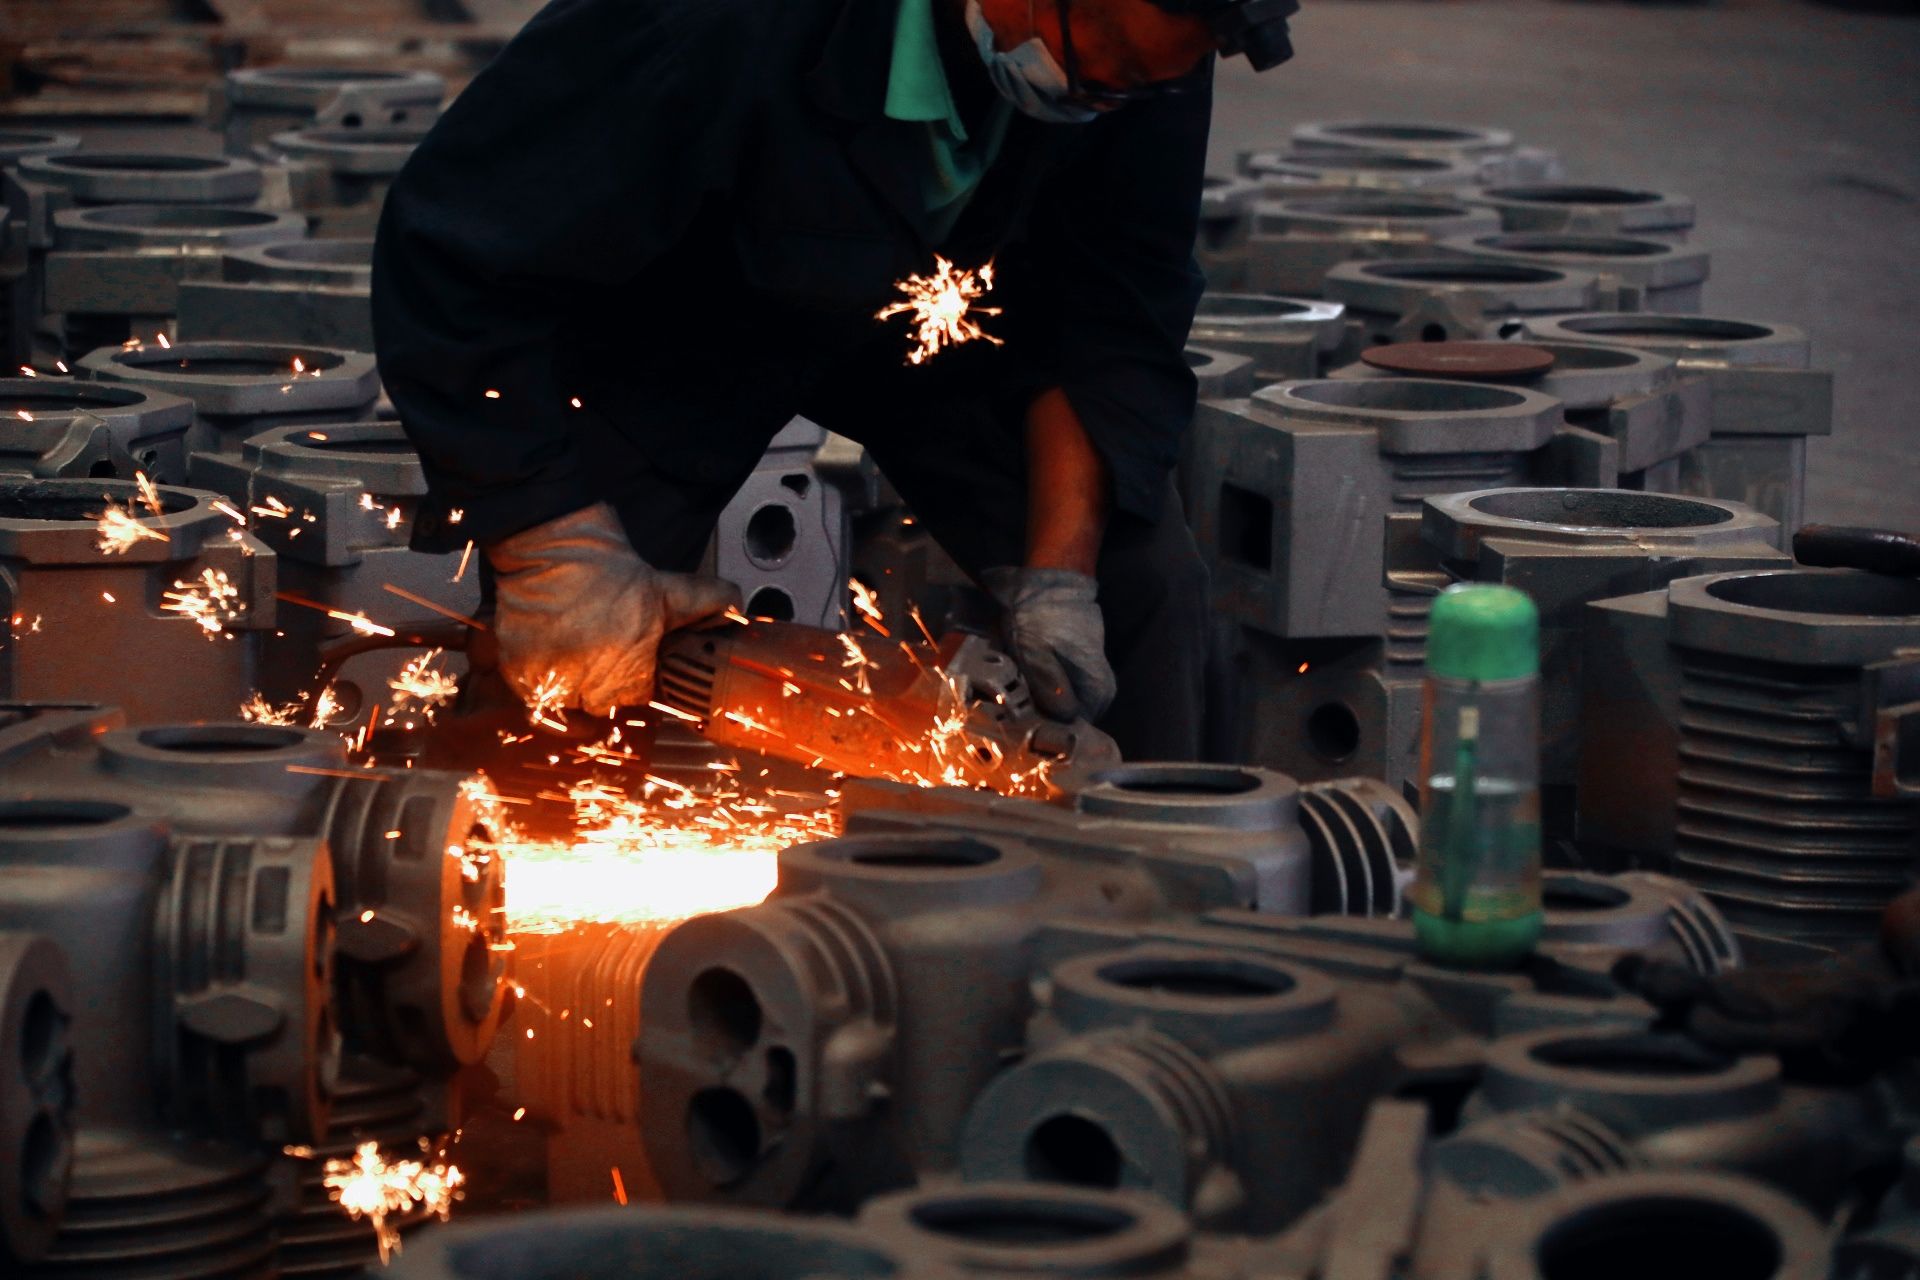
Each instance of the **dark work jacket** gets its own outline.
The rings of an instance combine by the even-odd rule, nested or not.
[[[384,384],[425,461],[430,493],[416,520],[415,545],[436,551],[492,541],[597,500],[618,498],[623,478],[642,471],[695,486],[738,485],[777,430],[825,379],[853,377],[911,408],[965,391],[1062,386],[1110,468],[1118,511],[1153,518],[1196,394],[1183,347],[1202,283],[1192,261],[1210,106],[1207,92],[1127,106],[1085,126],[1049,126],[1019,117],[962,219],[941,244],[930,243],[918,183],[927,145],[923,127],[882,116],[897,0],[554,0],[460,96],[413,155],[386,200],[375,257],[372,305]],[[998,349],[979,342],[906,370],[907,322],[873,320],[902,275],[931,270],[936,249],[967,268],[995,259]]]

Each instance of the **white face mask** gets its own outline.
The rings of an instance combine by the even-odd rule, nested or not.
[[[1098,117],[1098,111],[1065,100],[1069,85],[1068,77],[1037,34],[1009,51],[1002,52],[996,47],[994,34],[981,9],[979,0],[967,0],[965,19],[993,85],[1004,98],[1025,115],[1047,123],[1066,124],[1086,123]]]

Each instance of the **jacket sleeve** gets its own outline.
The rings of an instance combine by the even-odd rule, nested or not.
[[[1083,149],[1054,177],[1032,215],[1033,260],[1045,277],[1041,293],[1058,309],[1057,380],[1109,468],[1116,512],[1156,519],[1194,407],[1197,384],[1183,351],[1204,281],[1193,259],[1211,110],[1209,89],[1127,106],[1088,126]]]
[[[463,92],[413,155],[388,195],[377,238],[372,281],[376,346],[384,384],[425,464],[429,493],[415,521],[415,544],[431,551],[496,540],[597,500],[571,438],[572,392],[554,376],[556,344],[572,295],[634,276],[680,236],[705,199],[730,184],[759,82],[754,63],[769,38],[753,19],[764,0],[553,0]]]

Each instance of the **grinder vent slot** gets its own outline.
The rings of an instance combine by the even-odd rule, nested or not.
[[[714,686],[717,678],[717,665],[700,655],[683,652],[662,652],[658,665],[655,696],[660,703],[678,712],[704,720],[711,718]]]

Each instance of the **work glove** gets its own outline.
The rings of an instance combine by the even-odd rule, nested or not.
[[[1116,678],[1105,652],[1104,621],[1097,602],[1097,583],[1093,577],[1067,570],[1009,567],[989,568],[981,577],[984,585],[1004,609],[1007,646],[1026,679],[1036,705],[1046,715],[1059,721],[1096,720],[1107,710],[1116,693]]]
[[[1780,1054],[1786,1077],[1810,1083],[1854,1085],[1920,1052],[1920,891],[1912,891],[1890,905],[1884,916],[1881,942],[1802,965],[1739,969],[1709,977],[1674,962],[1633,955],[1622,958],[1613,969],[1614,980],[1651,1002],[1660,1012],[1659,1026],[1681,1031],[1709,1048],[1736,1054],[1768,1052]]]
[[[608,715],[615,707],[643,704],[651,700],[658,646],[664,633],[722,612],[740,601],[737,587],[713,577],[659,572],[634,553],[613,510],[603,502],[508,537],[487,549],[496,584],[495,628],[501,673],[519,696],[532,704],[540,687],[563,689],[545,704],[556,709],[579,707],[594,715]]]

